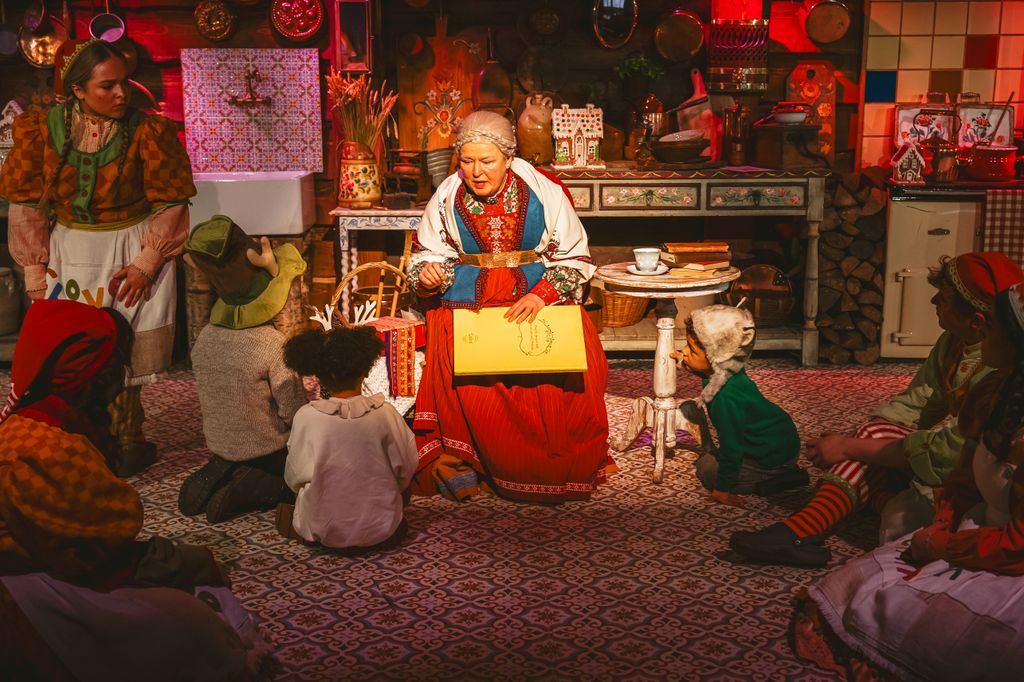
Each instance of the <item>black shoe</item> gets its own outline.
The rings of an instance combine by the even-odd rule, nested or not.
[[[119,447],[117,460],[113,468],[114,474],[121,478],[128,478],[141,472],[157,461],[157,445],[147,442],[141,442],[126,446]]]
[[[754,487],[755,494],[762,496],[769,496],[808,485],[809,481],[809,476],[805,469],[795,467],[791,469],[759,482]]]
[[[768,563],[805,567],[825,567],[831,559],[831,552],[824,544],[824,537],[819,535],[800,539],[785,523],[777,523],[758,531],[740,531],[732,534],[729,545],[732,549],[745,557]]]
[[[213,494],[206,507],[207,520],[211,523],[219,523],[248,512],[274,509],[280,499],[285,488],[283,476],[273,475],[243,463],[239,465],[228,482]]]
[[[216,455],[212,455],[208,462],[187,477],[183,483],[179,495],[178,505],[182,515],[191,516],[201,514],[216,491],[230,480],[230,476],[237,467],[237,463],[226,460]]]

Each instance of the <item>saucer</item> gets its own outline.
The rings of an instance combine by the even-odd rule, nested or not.
[[[668,266],[662,263],[659,263],[657,269],[653,271],[641,271],[636,268],[634,264],[628,265],[626,269],[631,274],[639,276],[652,276],[665,274],[669,270]]]

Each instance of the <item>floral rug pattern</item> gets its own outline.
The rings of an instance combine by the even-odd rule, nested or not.
[[[732,562],[726,545],[732,530],[762,526],[799,507],[810,491],[799,491],[770,499],[750,497],[745,509],[707,504],[692,469],[693,453],[679,450],[667,463],[664,484],[652,484],[649,436],[615,458],[621,470],[587,502],[551,507],[516,504],[491,497],[458,504],[438,498],[414,499],[407,511],[411,534],[399,549],[348,558],[286,540],[274,531],[272,512],[250,515],[216,526],[178,514],[176,501],[180,483],[207,458],[192,373],[181,369],[164,382],[144,388],[147,436],[160,446],[161,461],[135,479],[146,506],[145,531],[207,545],[230,567],[236,593],[255,612],[276,648],[279,680],[529,680],[666,680],[828,680],[831,676],[796,659],[785,639],[793,595],[823,572]],[[917,365],[882,363],[870,368],[801,368],[793,361],[756,359],[748,372],[765,395],[791,412],[804,442],[828,429],[849,429],[862,421],[873,404],[905,387]],[[612,361],[607,397],[612,434],[624,428],[632,399],[651,391],[650,361]],[[841,562],[872,546],[876,523],[868,515],[853,517],[828,544]],[[680,374],[678,397],[693,397],[700,389],[695,377]],[[7,394],[7,372],[0,375],[0,394]]]

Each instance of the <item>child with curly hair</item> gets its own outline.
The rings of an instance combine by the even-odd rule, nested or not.
[[[407,529],[403,516],[404,494],[416,470],[418,456],[413,433],[383,395],[363,396],[362,385],[384,345],[371,327],[308,330],[290,339],[284,347],[285,364],[302,375],[315,375],[329,397],[306,404],[294,415],[284,476],[287,484],[297,495],[292,521],[293,530],[303,539],[336,549],[384,548],[399,544]]]

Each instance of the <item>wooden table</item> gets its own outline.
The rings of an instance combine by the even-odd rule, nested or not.
[[[675,299],[723,292],[741,273],[735,266],[712,277],[682,277],[669,274],[646,276],[639,276],[628,273],[626,268],[633,263],[616,263],[599,267],[594,276],[607,289],[623,295],[656,299],[657,332],[653,376],[654,397],[642,397],[634,400],[626,431],[621,437],[612,440],[612,448],[620,452],[628,449],[646,427],[653,427],[652,446],[655,462],[652,480],[658,484],[662,481],[666,450],[676,448],[676,426],[686,427],[700,440],[700,431],[692,426],[679,410],[680,401],[675,398],[676,386],[676,363],[669,355],[673,351],[675,321],[677,310]]]
[[[555,172],[571,192],[576,211],[586,224],[587,217],[614,218],[646,217],[685,218],[798,216],[804,218],[806,246],[802,325],[768,329],[759,334],[755,349],[800,350],[803,366],[815,365],[818,361],[818,332],[816,326],[818,307],[818,247],[820,223],[823,217],[825,180],[830,173],[827,169],[788,171],[749,167],[724,167],[683,170],[640,170],[609,161],[609,168],[601,171],[569,170]],[[651,327],[649,319],[631,327],[605,330],[600,336],[605,350],[648,350],[654,346],[661,331]],[[714,238],[711,221],[704,230],[706,238]]]

